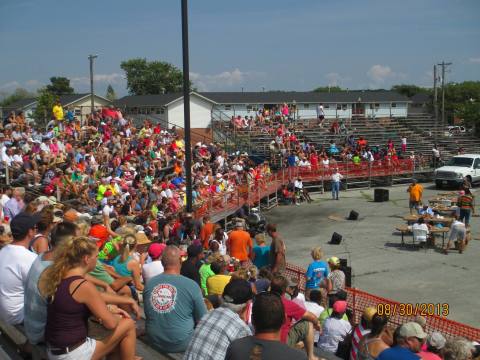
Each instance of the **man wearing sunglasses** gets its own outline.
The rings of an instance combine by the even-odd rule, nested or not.
[[[415,322],[409,322],[402,325],[395,331],[394,338],[394,342],[396,345],[381,352],[377,359],[378,360],[417,360],[420,358],[417,354],[421,349],[422,345],[426,339],[427,335],[419,324]]]

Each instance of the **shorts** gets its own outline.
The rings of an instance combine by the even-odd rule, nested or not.
[[[294,347],[298,342],[303,341],[307,338],[308,333],[309,329],[309,322],[306,320],[300,320],[291,327],[288,334],[287,345],[290,347]]]
[[[411,201],[410,199],[409,203],[409,207],[410,209],[414,208],[418,208],[419,206],[419,201]]]
[[[85,343],[79,347],[68,353],[60,355],[55,355],[51,354],[47,346],[47,354],[49,360],[90,360],[94,353],[96,346],[96,340],[91,338],[87,337]]]

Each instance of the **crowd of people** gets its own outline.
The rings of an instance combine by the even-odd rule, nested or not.
[[[56,103],[53,110],[54,118],[45,131],[9,117],[0,136],[0,160],[9,170],[12,182],[25,187],[4,187],[1,194],[0,262],[0,319],[11,325],[22,325],[30,345],[44,345],[49,359],[101,359],[105,357],[135,359],[137,337],[143,330],[137,329],[135,319],[145,315],[145,334],[148,344],[160,352],[184,353],[184,359],[318,359],[318,351],[347,358],[378,358],[382,360],[414,358],[455,360],[473,356],[473,345],[465,339],[441,340],[441,334],[426,334],[424,326],[409,322],[393,331],[374,309],[366,309],[361,323],[356,327],[348,307],[345,279],[338,257],[325,259],[321,248],[311,249],[312,262],[306,272],[306,291],[302,294],[298,280],[287,273],[285,244],[274,223],[266,225],[265,233],[248,233],[248,213],[240,211],[230,232],[206,215],[200,219],[185,211],[184,142],[180,135],[146,121],[139,130],[116,109],[108,108],[95,112],[82,127]],[[221,202],[241,185],[258,186],[271,173],[267,162],[256,167],[246,155],[228,156],[218,144],[196,143],[193,150],[194,203],[199,206],[214,193]],[[108,335],[100,339],[93,338],[89,332],[91,325],[107,329]]]

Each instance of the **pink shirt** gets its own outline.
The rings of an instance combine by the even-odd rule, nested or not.
[[[436,354],[431,352],[425,351],[421,351],[417,354],[422,358],[420,359],[427,360],[441,360],[441,358]]]

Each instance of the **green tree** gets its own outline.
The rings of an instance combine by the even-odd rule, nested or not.
[[[56,99],[56,95],[52,93],[48,90],[48,86],[43,88],[38,91],[37,104],[33,114],[33,118],[35,119],[37,123],[46,125],[51,118],[52,116],[52,110],[54,103]]]
[[[466,125],[474,127],[478,134],[480,130],[480,81],[467,81],[460,83],[450,83],[446,85],[445,92],[445,112],[447,121],[451,123],[454,118],[462,119]],[[441,97],[439,92],[439,108],[441,108]]]
[[[36,94],[32,93],[25,89],[21,88],[17,88],[14,92],[8,95],[0,102],[0,106],[5,107],[7,107],[12,104],[20,100],[31,98],[35,98]]]
[[[183,72],[170,63],[159,61],[148,61],[144,58],[136,58],[121,62],[120,66],[125,72],[127,79],[127,87],[130,94],[134,95],[157,94],[178,92],[182,91],[183,81]]]
[[[397,92],[410,98],[411,97],[419,93],[427,93],[431,92],[431,89],[423,88],[416,85],[404,84],[399,84],[401,85],[396,85],[392,86],[391,90]]]
[[[338,86],[320,86],[322,87],[318,87],[313,90],[315,92],[340,92],[347,91]]]
[[[113,102],[117,97],[115,92],[112,86],[109,84],[106,91],[106,95],[105,97],[109,100]]]
[[[64,77],[51,77],[50,80],[51,84],[50,84],[46,86],[46,90],[53,94],[57,96],[64,95],[72,94],[74,93],[74,89],[70,86],[70,81],[68,78]]]

